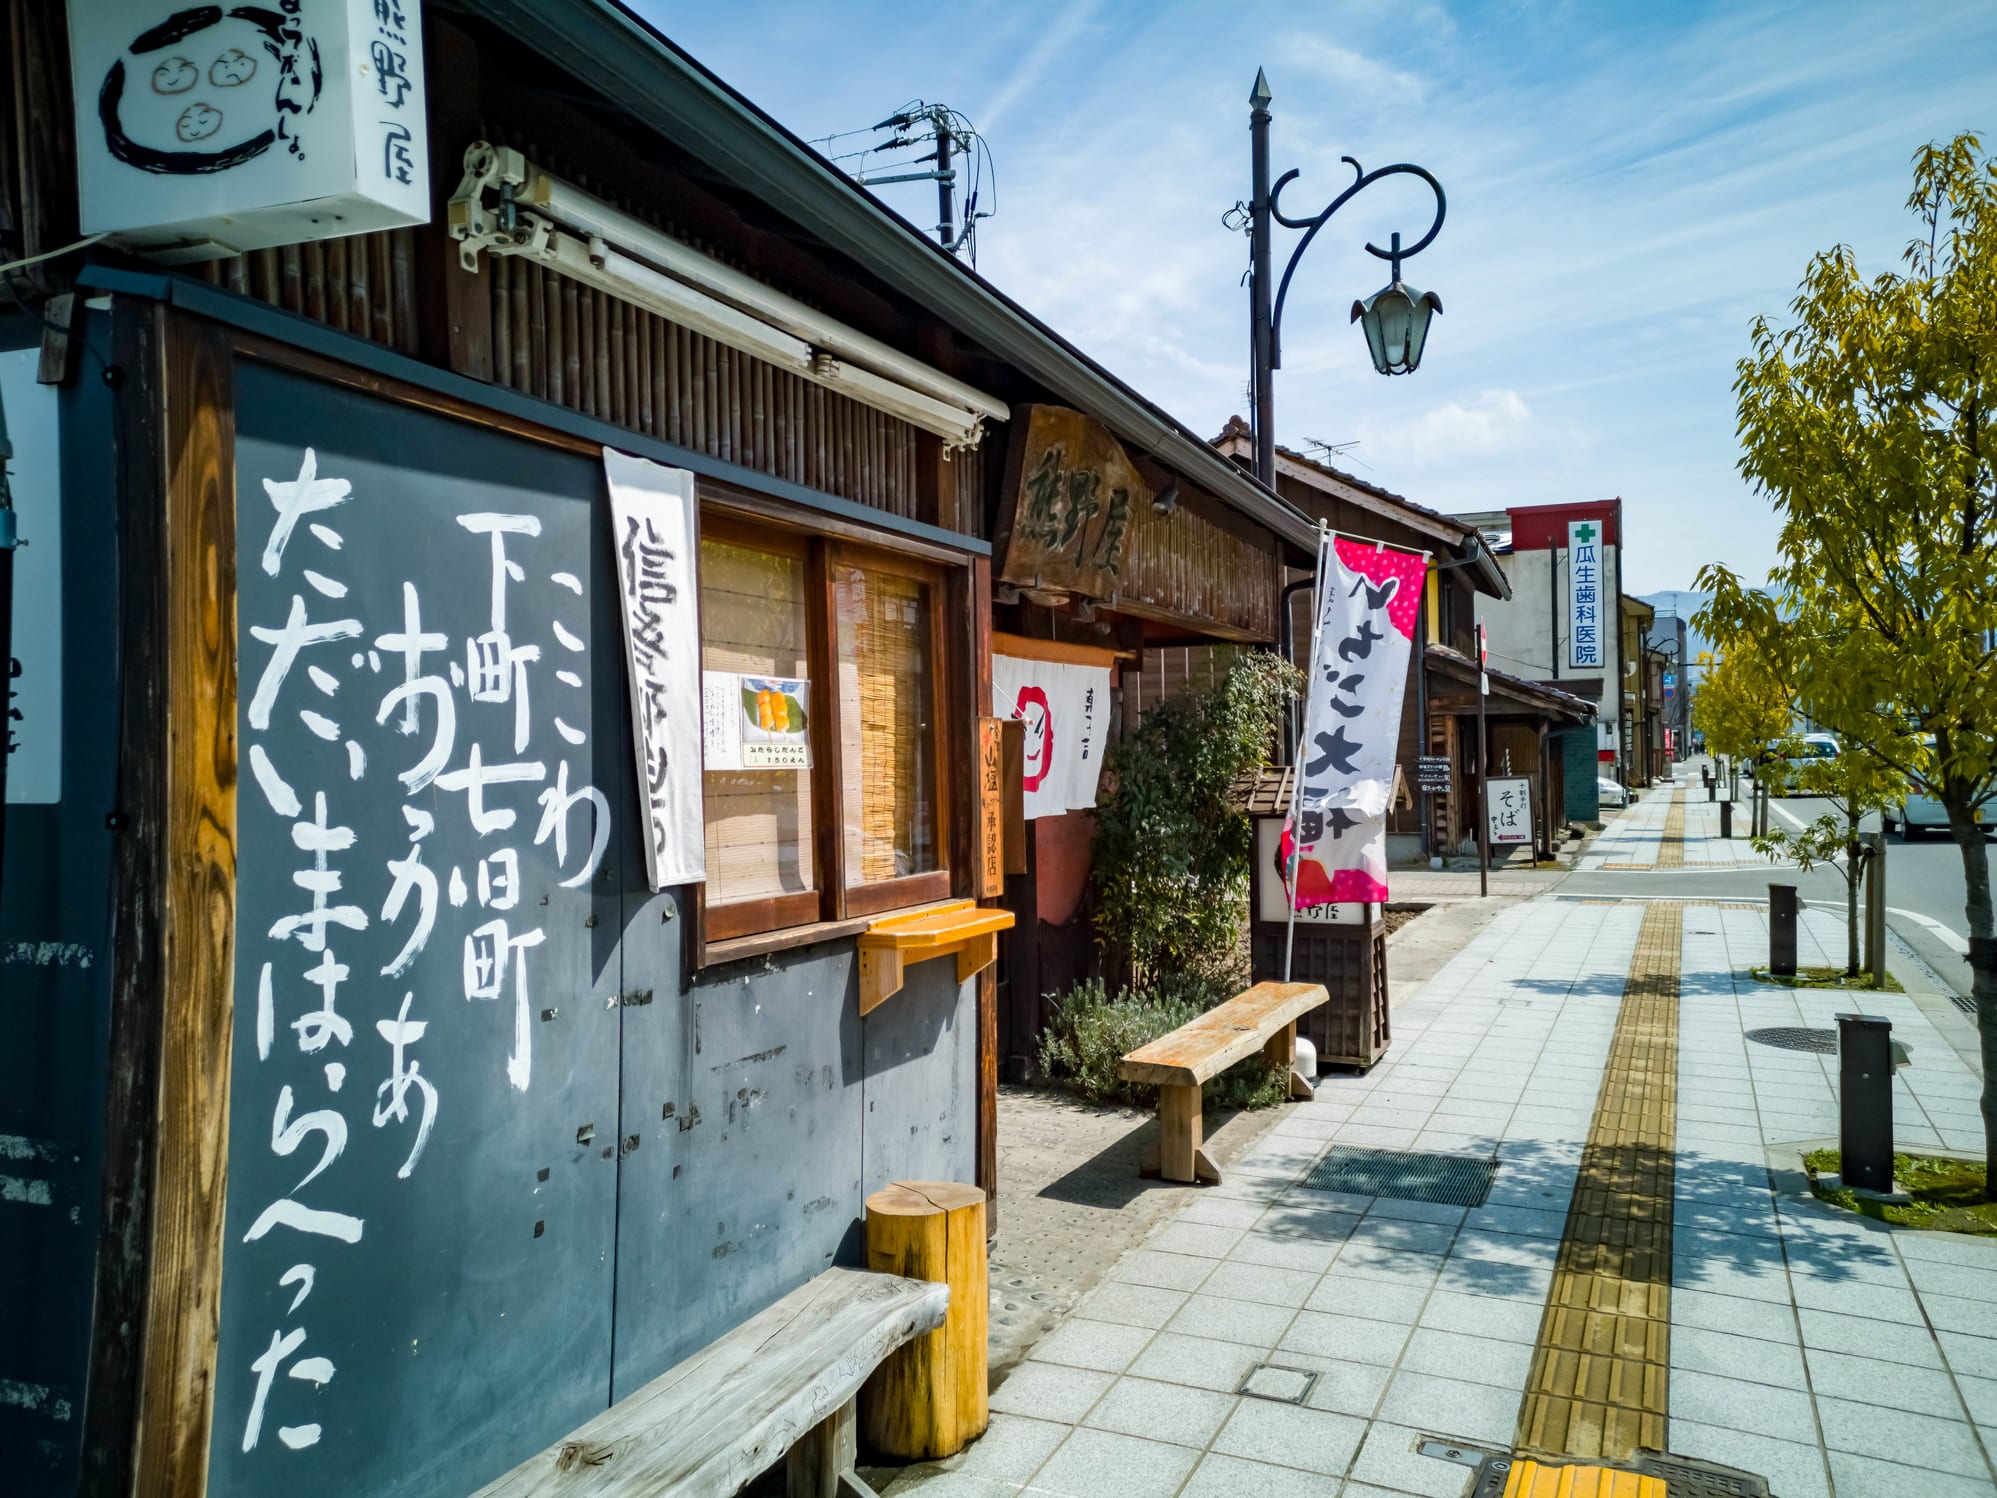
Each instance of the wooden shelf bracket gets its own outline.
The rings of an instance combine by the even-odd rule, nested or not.
[[[955,953],[957,960],[957,979],[963,983],[997,959],[997,933],[1015,925],[1014,915],[1008,911],[980,907],[968,899],[881,918],[859,937],[859,1011],[864,1016],[902,988],[908,964]]]

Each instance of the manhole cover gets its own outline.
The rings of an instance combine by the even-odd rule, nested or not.
[[[1838,1053],[1838,1035],[1835,1030],[1799,1027],[1769,1027],[1746,1032],[1746,1040],[1776,1048],[1834,1055]]]
[[[1333,1146],[1301,1182],[1306,1187],[1317,1190],[1472,1207],[1483,1205],[1498,1164],[1494,1158],[1365,1148]]]
[[[1257,1364],[1247,1373],[1236,1393],[1262,1399],[1301,1405],[1308,1396],[1318,1377],[1318,1372],[1268,1364]]]

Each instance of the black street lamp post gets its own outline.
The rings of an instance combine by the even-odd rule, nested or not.
[[[1442,310],[1439,297],[1407,287],[1401,280],[1401,263],[1430,245],[1442,226],[1447,203],[1442,188],[1433,175],[1422,167],[1402,162],[1366,173],[1352,157],[1341,158],[1355,171],[1355,180],[1317,214],[1299,219],[1284,215],[1276,204],[1283,187],[1301,174],[1294,168],[1271,185],[1269,159],[1270,92],[1265,75],[1260,69],[1251,92],[1252,200],[1250,204],[1253,407],[1256,476],[1274,488],[1273,372],[1281,363],[1280,329],[1283,307],[1297,263],[1325,223],[1356,194],[1374,182],[1395,175],[1417,176],[1435,191],[1435,219],[1420,240],[1404,249],[1396,232],[1387,251],[1367,242],[1367,252],[1390,263],[1390,283],[1371,297],[1353,302],[1352,321],[1361,322],[1375,367],[1382,374],[1409,373],[1418,366],[1432,316]],[[1272,224],[1303,231],[1277,284],[1272,279]]]

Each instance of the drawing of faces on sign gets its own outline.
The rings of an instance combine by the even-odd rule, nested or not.
[[[1054,739],[1050,705],[1045,690],[1036,686],[1026,686],[1017,695],[1017,716],[1025,722],[1023,784],[1027,791],[1038,790],[1052,769]]]
[[[297,123],[314,109],[324,85],[318,43],[304,32],[299,18],[303,0],[277,0],[274,6],[203,6],[177,10],[137,35],[108,69],[99,93],[98,112],[109,152],[130,166],[165,175],[194,176],[225,171],[261,156],[281,140],[293,156],[303,157]]]

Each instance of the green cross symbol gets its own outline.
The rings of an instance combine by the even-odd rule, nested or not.
[[[1584,544],[1592,542],[1596,533],[1591,524],[1583,523],[1576,531],[1577,538]]]

